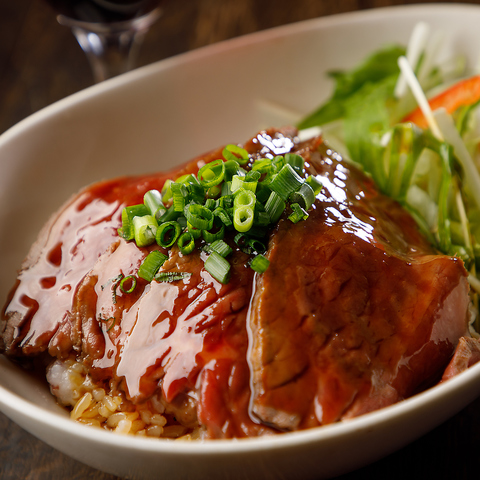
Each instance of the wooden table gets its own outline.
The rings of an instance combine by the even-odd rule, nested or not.
[[[0,0],[0,133],[32,113],[66,96],[89,86],[92,82],[89,65],[69,30],[57,24],[54,14],[41,0]],[[310,18],[364,9],[418,2],[384,0],[172,0],[165,9],[164,15],[154,26],[146,39],[140,56],[139,65],[143,65],[202,46],[252,32]],[[347,480],[362,478],[377,479],[465,479],[478,477],[478,452],[480,448],[480,398],[443,425],[396,453],[376,463],[340,478]],[[34,480],[59,479],[79,479],[112,480],[116,477],[95,470],[77,462],[54,450],[24,431],[0,413],[0,479],[5,480],[23,479]]]

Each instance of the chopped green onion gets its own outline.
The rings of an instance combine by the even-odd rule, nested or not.
[[[172,206],[168,208],[164,214],[157,220],[159,224],[179,219],[181,212],[179,212],[175,211],[173,204]]]
[[[219,254],[223,257],[227,256],[232,252],[232,248],[223,240],[217,240],[204,246],[203,250],[210,254],[213,250]]]
[[[256,256],[255,256],[250,263],[250,268],[252,268],[255,272],[260,273],[264,273],[267,269],[270,263],[270,261],[265,257],[261,254],[260,254]]]
[[[225,174],[225,165],[223,159],[219,159],[211,162],[201,167],[198,173],[198,179],[200,183],[203,187],[208,188],[215,186],[219,184],[223,181]]]
[[[158,251],[151,251],[145,258],[139,268],[137,273],[140,278],[142,278],[148,282],[151,282],[163,264],[168,258],[168,256]]]
[[[200,184],[197,178],[192,174],[185,174],[175,180],[175,183],[180,183],[186,185],[188,188],[188,185],[200,185]]]
[[[99,321],[104,322],[112,321],[110,325],[107,329],[106,331],[109,332],[114,326],[116,322],[116,318],[115,317],[103,318],[100,313],[99,317]]]
[[[230,197],[231,196],[233,192],[232,191],[231,185],[232,183],[231,181],[227,181],[222,184],[221,193],[221,197],[219,200]]]
[[[112,291],[112,303],[115,304],[116,304],[117,298],[117,287],[118,287],[120,283],[122,278],[123,278],[123,274],[119,274],[115,279],[111,280],[113,284]],[[100,287],[102,288],[103,291],[105,285],[104,285]]]
[[[297,203],[293,203],[292,205],[291,203],[292,212],[289,216],[288,219],[294,223],[298,223],[301,220],[306,220],[309,216],[307,212]]]
[[[159,282],[168,282],[168,283],[176,281],[183,280],[191,276],[192,274],[188,272],[160,272],[155,275],[154,279]]]
[[[123,238],[128,241],[134,239],[134,233],[133,218],[137,216],[143,216],[149,213],[147,206],[143,204],[128,206],[122,209],[122,227],[118,229],[118,234]]]
[[[187,226],[186,224],[187,230],[185,231],[187,231],[192,235],[195,240],[201,237],[202,235],[202,230],[195,227],[187,221]]]
[[[205,207],[212,211],[216,208],[216,201],[212,198],[207,198],[204,205]]]
[[[181,253],[185,255],[192,253],[195,247],[195,240],[193,236],[190,232],[184,232],[179,238],[177,242],[177,244]]]
[[[171,185],[174,181],[170,179],[167,179],[164,184],[161,192],[162,200],[164,203],[168,201],[172,198],[172,194]]]
[[[163,207],[163,214],[166,209],[163,204],[161,195],[158,190],[150,190],[145,193],[144,198],[144,203],[148,209],[151,215],[157,217],[156,213],[159,209],[159,208]]]
[[[282,200],[287,201],[288,197],[294,192],[299,189],[304,182],[302,178],[297,174],[291,165],[285,164],[275,177],[269,185],[271,190],[276,192],[282,199]]]
[[[255,210],[254,224],[257,226],[264,227],[268,226],[270,223],[270,216],[267,212],[263,211],[259,211]]]
[[[225,230],[225,226],[221,225],[220,229],[216,232],[212,232],[207,230],[202,230],[202,234],[204,239],[207,243],[211,243],[217,240],[220,240],[224,238]]]
[[[157,229],[155,238],[158,245],[165,248],[169,248],[175,244],[179,237],[181,233],[182,228],[179,222],[175,221],[167,221],[169,222],[162,223]]]
[[[254,193],[250,190],[246,189],[241,189],[236,192],[233,205],[234,209],[245,206],[254,209],[256,202],[256,197]]]
[[[294,170],[300,175],[303,174],[304,170],[304,162],[305,164],[303,157],[297,154],[287,153],[284,157],[287,164],[291,165]]]
[[[187,185],[187,197],[190,201],[201,204],[204,202],[205,198],[205,191],[204,187],[198,184],[192,184],[192,183]]]
[[[225,175],[224,180],[227,181],[231,181],[233,176],[236,175],[240,175],[243,169],[241,169],[240,165],[237,160],[231,159],[233,160],[228,160],[224,162],[225,170]]]
[[[234,238],[234,241],[237,246],[241,248],[245,247],[247,245],[248,239],[247,235],[244,235],[246,234],[239,232],[241,233],[236,234]]]
[[[123,293],[129,294],[133,292],[135,289],[137,284],[137,280],[135,276],[134,275],[130,275],[126,277],[125,277],[121,280],[119,285],[120,289]],[[127,285],[130,284],[130,285],[129,289],[126,285]]]
[[[312,188],[314,192],[315,196],[318,195],[323,187],[323,185],[315,176],[311,175],[306,178],[306,183],[309,184]]]
[[[277,172],[281,170],[286,163],[285,158],[282,156],[276,156],[273,160],[272,164]]]
[[[279,219],[286,207],[286,205],[283,200],[276,192],[272,191],[269,197],[265,206],[265,211],[269,214],[271,223],[276,223]]]
[[[260,180],[261,176],[261,173],[258,171],[249,170],[251,171],[247,172],[245,176],[244,175],[245,182],[249,182],[256,183]]]
[[[247,163],[249,159],[249,155],[247,151],[243,148],[236,145],[231,144],[226,146],[223,150],[222,154],[226,160],[234,160],[241,164]]]
[[[259,254],[264,253],[267,249],[265,245],[257,239],[253,238],[247,240],[248,247],[249,245],[253,251]]]
[[[255,192],[257,187],[258,181],[256,180],[247,181],[247,176],[235,175],[232,180],[231,187],[231,192],[234,193],[241,189],[248,190]]]
[[[248,206],[240,206],[234,210],[233,223],[236,230],[240,232],[244,232],[248,231],[251,227],[253,223],[254,216],[254,212],[252,208]]]
[[[216,251],[212,251],[212,252],[207,259],[204,264],[206,270],[218,281],[223,284],[228,283],[229,277],[230,265],[228,261],[218,253]]]
[[[231,226],[233,222],[232,221],[225,208],[224,208],[220,206],[213,211],[214,216],[220,220],[226,227]]]
[[[265,184],[265,181],[263,181],[257,184],[257,188],[255,193],[258,201],[263,204],[265,204],[269,197],[272,190],[271,190],[267,184]]]
[[[210,255],[205,262],[206,267],[215,278],[223,283],[227,282],[230,267],[227,261],[217,261],[216,256],[222,258],[231,253],[232,249],[223,239],[225,232],[233,226],[238,233],[235,237],[235,241],[241,250],[249,254],[261,254],[266,251],[265,241],[268,234],[267,229],[279,219],[285,209],[288,197],[294,214],[304,219],[308,214],[301,207],[309,208],[315,199],[313,181],[306,181],[295,172],[303,173],[304,161],[301,156],[294,154],[256,160],[251,167],[243,168],[239,165],[248,163],[250,156],[246,150],[236,145],[228,145],[223,152],[224,159],[218,159],[206,164],[199,169],[197,176],[190,174],[180,176],[175,181],[166,180],[161,192],[153,189],[144,194],[144,204],[125,208],[122,212],[122,226],[117,232],[128,240],[134,239],[139,247],[148,246],[156,240],[160,247],[169,249],[176,243],[181,253],[187,255],[194,251],[196,240],[202,237],[205,244],[202,249]],[[164,281],[185,278],[182,273],[155,273],[155,266],[149,268],[150,260],[139,268],[139,277]],[[157,251],[155,255],[162,255],[161,265],[169,257]],[[163,203],[168,201],[172,203],[168,210]]]
[[[174,211],[178,212],[182,212],[185,207],[185,198],[187,197],[188,191],[186,185],[179,183],[173,182],[170,187],[172,192],[173,199],[173,203]]]
[[[231,192],[234,193],[239,190],[243,188],[244,181],[244,177],[240,175],[234,175],[231,182],[230,187]]]
[[[222,188],[218,185],[210,187],[207,191],[207,195],[208,199],[214,199],[220,196],[221,194]]]
[[[190,204],[185,207],[184,212],[185,216],[190,224],[195,228],[202,230],[210,230],[213,226],[213,212],[203,205],[195,204]]]
[[[157,223],[155,219],[152,215],[146,215],[141,217],[137,216],[133,218],[134,236],[135,241],[138,247],[143,247],[152,244],[155,240],[156,231],[157,227]]]
[[[265,159],[255,160],[255,161],[252,166],[252,170],[250,171],[257,171],[261,173],[270,173],[272,170],[272,160],[267,158]]]
[[[314,191],[311,186],[307,183],[303,183],[299,189],[295,192],[291,194],[289,199],[291,203],[298,203],[304,210],[309,210],[313,204],[315,200],[315,196]]]

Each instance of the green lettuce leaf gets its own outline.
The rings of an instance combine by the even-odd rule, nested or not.
[[[348,107],[349,100],[360,91],[365,88],[372,88],[381,83],[386,79],[393,76],[398,78],[399,70],[397,62],[398,57],[405,54],[405,48],[397,45],[392,45],[384,48],[370,55],[366,60],[352,70],[346,71],[333,71],[328,74],[335,80],[335,89],[331,99],[311,114],[302,120],[298,126],[301,129],[326,124],[343,117]]]

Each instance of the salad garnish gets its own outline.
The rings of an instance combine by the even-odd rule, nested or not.
[[[320,127],[325,140],[348,160],[358,165],[373,178],[380,190],[402,204],[414,217],[419,227],[437,249],[446,254],[460,257],[468,268],[470,285],[474,291],[480,292],[480,280],[477,271],[480,266],[480,200],[479,143],[477,115],[480,98],[480,76],[466,67],[466,62],[460,58],[438,62],[438,48],[432,48],[432,37],[428,25],[421,23],[414,30],[407,48],[396,45],[389,45],[375,52],[352,70],[330,73],[336,83],[331,98],[298,124],[299,129]]]

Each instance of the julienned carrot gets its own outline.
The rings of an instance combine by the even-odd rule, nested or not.
[[[460,81],[438,95],[429,100],[430,107],[433,111],[441,107],[445,108],[448,113],[452,113],[460,107],[474,104],[480,100],[480,74]],[[404,122],[412,122],[422,128],[427,128],[427,123],[421,109],[417,108],[403,119]]]

